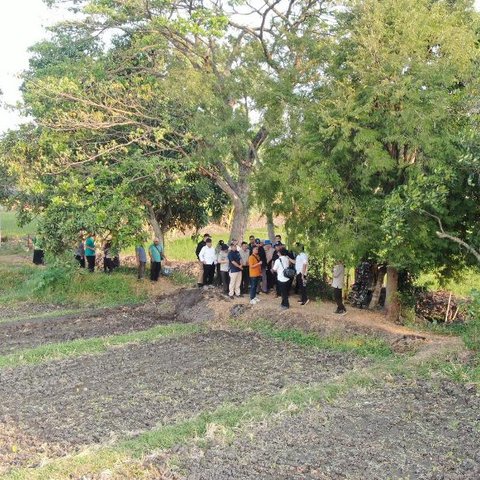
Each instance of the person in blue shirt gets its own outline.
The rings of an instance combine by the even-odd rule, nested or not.
[[[231,242],[230,247],[230,251],[228,255],[229,265],[230,280],[229,287],[229,296],[232,300],[235,296],[239,297],[243,296],[240,290],[242,275],[242,269],[241,258],[240,254],[237,250],[237,246],[235,242]]]
[[[88,267],[89,272],[94,272],[95,266],[96,257],[95,238],[95,233],[90,233],[85,242],[85,257],[87,261]]]
[[[158,281],[161,269],[161,263],[162,259],[167,260],[163,252],[163,247],[160,243],[159,239],[155,238],[153,242],[148,249],[151,262],[150,281]]]

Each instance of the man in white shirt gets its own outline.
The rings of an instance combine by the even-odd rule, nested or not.
[[[345,268],[343,262],[340,260],[338,260],[335,265],[333,271],[333,276],[332,285],[334,292],[334,299],[337,304],[337,309],[335,313],[344,315],[346,313],[346,309],[343,303],[342,295],[342,291],[344,283]]]
[[[297,273],[296,280],[298,289],[300,294],[300,298],[298,301],[301,305],[305,305],[310,302],[307,296],[306,286],[307,282],[308,258],[304,250],[304,246],[300,244],[296,245],[298,253],[295,259],[295,269]]]
[[[215,266],[217,262],[217,257],[215,249],[212,245],[212,241],[210,237],[205,240],[206,244],[200,251],[199,256],[199,260],[202,262],[204,275],[203,276],[203,285],[212,285],[214,277],[215,271]]]

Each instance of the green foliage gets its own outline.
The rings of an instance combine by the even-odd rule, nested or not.
[[[472,290],[472,301],[469,307],[469,317],[465,327],[465,331],[462,336],[465,344],[468,348],[474,350],[478,355],[480,364],[480,290]]]

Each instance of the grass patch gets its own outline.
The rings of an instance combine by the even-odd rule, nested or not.
[[[196,279],[193,277],[181,271],[175,270],[173,270],[171,276],[170,274],[169,278],[175,285],[182,286],[195,286],[196,284]]]
[[[433,291],[440,290],[450,291],[455,295],[465,297],[471,296],[470,295],[472,287],[476,285],[480,285],[480,269],[473,269],[467,270],[456,278],[447,280],[444,284],[441,284],[434,272],[422,274],[416,283],[420,286],[424,286]]]
[[[81,339],[59,343],[43,345],[39,347],[20,351],[13,354],[0,356],[0,368],[16,367],[21,365],[30,364],[38,364],[43,362],[88,354],[98,354],[107,351],[110,347],[123,345],[131,343],[150,342],[165,337],[176,337],[196,333],[201,331],[202,327],[191,324],[171,324],[167,325],[160,325],[144,331],[138,331],[126,334],[86,339]]]
[[[138,282],[135,276],[128,272],[115,272],[109,275],[98,272],[92,274],[82,269],[76,268],[64,268],[56,266],[36,267],[29,265],[7,265],[0,266],[0,305],[9,305],[21,302],[33,302],[45,304],[66,305],[70,308],[113,306],[139,303],[146,300],[153,292],[149,282]]]
[[[18,226],[17,219],[15,212],[11,211],[7,211],[0,207],[0,222],[2,237],[10,238],[15,237],[27,235],[34,235],[36,231],[37,225],[35,221],[22,227]]]
[[[388,357],[393,355],[393,351],[388,343],[380,339],[361,335],[343,336],[339,334],[322,337],[315,333],[308,333],[294,329],[283,329],[275,327],[271,323],[262,320],[253,323],[246,326],[242,325],[241,328],[247,328],[271,338],[282,341],[291,342],[305,347],[340,352],[353,352],[361,356],[370,356],[380,358]],[[240,326],[236,322],[235,326]]]

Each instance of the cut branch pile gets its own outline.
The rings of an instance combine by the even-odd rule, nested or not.
[[[416,314],[431,322],[444,323],[463,322],[466,318],[466,313],[467,301],[463,298],[454,296],[451,292],[439,291],[435,292],[426,292],[419,295],[415,306]]]

